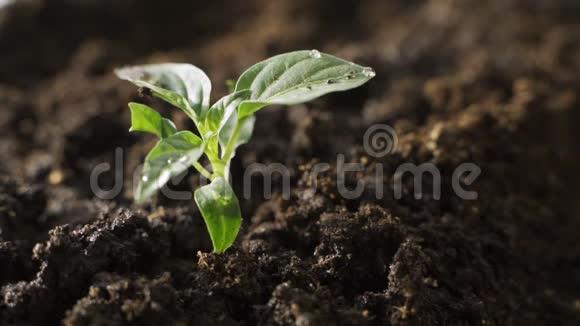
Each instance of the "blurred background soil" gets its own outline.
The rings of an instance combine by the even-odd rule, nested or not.
[[[0,9],[0,325],[438,325],[578,325],[580,321],[580,206],[578,184],[580,98],[580,2],[569,0],[306,1],[302,0],[264,1],[15,0]],[[378,76],[362,88],[289,108],[272,107],[259,112],[253,141],[241,148],[233,164],[234,186],[240,191],[244,168],[255,162],[286,164],[292,173],[292,197],[285,200],[278,195],[242,200],[245,219],[238,243],[224,255],[213,255],[202,218],[191,201],[173,201],[161,196],[142,208],[132,205],[132,175],[156,140],[146,135],[129,133],[129,100],[149,103],[183,128],[193,127],[182,113],[155,99],[141,97],[135,88],[113,77],[113,68],[129,64],[188,61],[204,69],[213,81],[213,100],[227,94],[226,80],[235,78],[253,63],[282,52],[313,48],[375,68]],[[443,175],[441,200],[432,198],[432,180],[424,180],[423,199],[414,199],[413,180],[404,180],[403,198],[395,199],[392,188],[394,170],[402,163],[435,163]],[[90,172],[100,163],[115,163],[115,148],[123,148],[124,185],[122,193],[112,200],[96,200],[89,186]],[[337,192],[335,169],[318,175],[310,173],[315,162],[327,162],[335,167],[337,154],[345,154],[347,162],[363,162],[366,170],[346,175],[349,185],[363,179],[369,186],[360,198],[345,201]],[[364,130],[377,123],[393,125],[400,140],[396,152],[380,158],[369,157],[363,147]],[[479,193],[477,200],[463,201],[452,192],[451,174],[463,162],[475,162],[483,173],[469,188]],[[200,183],[193,172],[177,189],[190,189]],[[376,182],[384,185],[385,198],[375,198]],[[113,172],[103,175],[102,185],[113,185]],[[382,166],[384,173],[378,181],[375,171]],[[281,180],[274,178],[274,189],[281,188]]]

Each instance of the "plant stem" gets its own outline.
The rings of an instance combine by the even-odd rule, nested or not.
[[[244,123],[247,117],[238,120],[235,128],[231,138],[229,141],[223,154],[221,160],[219,160],[219,169],[215,170],[221,172],[221,176],[228,180],[230,171],[229,170],[230,164],[237,142],[240,133]]]
[[[228,165],[236,145],[243,124],[247,118],[248,117],[244,117],[244,118],[238,120],[236,127],[228,144],[225,151],[223,156],[222,157],[222,161],[226,162],[226,166]]]
[[[202,175],[210,180],[212,180],[212,174],[203,167],[200,163],[196,161],[196,162],[193,163],[194,168]]]
[[[222,160],[216,159],[218,160],[210,160],[214,172],[213,176],[214,178],[220,176],[226,178],[227,172],[227,163]]]

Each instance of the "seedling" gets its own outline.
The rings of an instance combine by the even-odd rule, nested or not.
[[[173,177],[182,173],[192,166],[212,182],[195,190],[194,197],[207,226],[215,252],[222,253],[232,245],[239,231],[242,219],[238,200],[229,183],[229,166],[237,148],[250,140],[255,122],[255,112],[271,104],[292,105],[309,101],[328,93],[347,90],[360,86],[375,76],[373,69],[357,65],[334,56],[321,53],[316,50],[305,50],[278,55],[256,64],[243,73],[237,81],[232,93],[222,98],[210,106],[211,83],[205,73],[194,65],[169,63],[128,67],[116,70],[117,76],[151,92],[155,96],[184,111],[195,123],[199,135],[187,130],[178,131],[173,122],[163,117],[153,109],[143,104],[129,103],[133,123],[130,131],[148,132],[155,135],[161,139],[146,157],[141,179],[134,196],[137,203],[145,201]],[[204,168],[198,161],[205,154],[211,165],[211,172]]]

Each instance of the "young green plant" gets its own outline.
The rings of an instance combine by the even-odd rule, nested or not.
[[[173,122],[163,117],[153,109],[143,104],[130,103],[132,122],[131,131],[147,132],[156,135],[160,140],[146,157],[140,182],[134,195],[136,202],[141,203],[150,197],[173,177],[182,173],[192,166],[212,182],[195,191],[194,198],[205,221],[215,252],[222,253],[232,245],[239,231],[242,219],[238,200],[229,183],[229,167],[237,148],[250,140],[254,126],[256,111],[271,104],[291,105],[306,102],[331,92],[342,91],[358,87],[375,76],[373,70],[315,50],[305,50],[278,55],[256,64],[244,72],[236,82],[233,92],[210,105],[211,82],[203,71],[193,65],[170,63],[128,67],[116,70],[117,76],[151,92],[155,96],[182,110],[195,124],[198,134],[186,130],[178,131]],[[211,164],[211,173],[198,162],[203,154]]]

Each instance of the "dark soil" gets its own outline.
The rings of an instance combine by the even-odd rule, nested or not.
[[[0,325],[576,325],[580,324],[580,178],[578,174],[580,127],[580,5],[569,0],[421,1],[205,1],[34,1],[19,1],[0,10],[0,318]],[[278,191],[270,200],[257,195],[242,202],[245,219],[239,240],[225,255],[213,255],[203,221],[191,200],[175,201],[160,196],[143,208],[132,205],[132,173],[156,141],[148,136],[128,133],[129,113],[125,103],[136,100],[150,103],[183,128],[193,128],[184,115],[159,101],[141,97],[136,89],[114,78],[112,68],[133,63],[179,61],[196,63],[214,80],[214,99],[226,93],[225,79],[234,78],[251,64],[277,53],[313,47],[375,68],[378,76],[362,88],[289,108],[270,108],[260,111],[253,141],[241,148],[233,164],[234,184],[239,191],[244,168],[253,162],[286,164],[292,175],[292,196],[285,200]],[[395,199],[392,186],[395,169],[402,163],[434,163],[442,173],[442,199],[432,198],[432,181],[425,180],[423,199],[415,199],[413,180],[404,181],[403,198]],[[88,184],[92,169],[102,162],[114,164],[116,147],[123,148],[124,191],[112,201],[95,199]],[[395,153],[376,159],[365,154],[362,137],[369,125],[387,123],[396,129],[400,141]],[[347,162],[363,162],[365,170],[347,175],[347,185],[367,180],[366,192],[354,201],[341,198],[336,186],[336,154],[344,154]],[[483,173],[468,189],[478,191],[478,199],[466,202],[452,192],[451,174],[463,162],[475,162]],[[313,175],[311,168],[316,162],[330,162],[331,171]],[[384,185],[385,197],[377,200],[374,190],[378,183]],[[193,174],[180,189],[195,187],[199,181]],[[111,186],[115,178],[111,171],[100,181]],[[273,179],[276,192],[282,188],[281,180]],[[378,181],[375,171],[382,166],[384,173]]]

